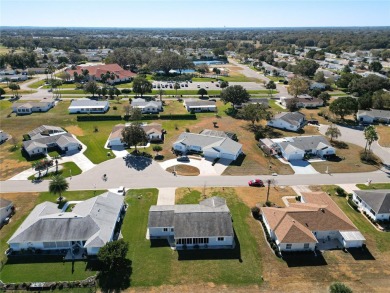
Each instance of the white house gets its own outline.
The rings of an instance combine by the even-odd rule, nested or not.
[[[371,219],[376,220],[385,220],[390,221],[390,190],[354,190],[352,194],[353,195],[352,200],[358,205],[359,209],[365,212]]]
[[[187,111],[190,112],[216,112],[217,110],[216,103],[217,102],[208,100],[190,99],[184,99],[184,100],[183,104]]]
[[[12,106],[13,112],[14,112],[18,115],[23,115],[30,114],[34,112],[46,112],[48,111],[55,106],[55,102],[54,99],[50,98],[45,98],[39,102],[28,102],[24,103],[18,102],[13,103]]]
[[[386,110],[382,110],[372,109],[370,110],[359,110],[357,114],[357,120],[361,122],[370,123],[378,122],[390,124],[390,111]]]
[[[9,138],[9,135],[2,130],[0,130],[0,143],[4,142],[5,141]]]
[[[361,247],[365,241],[364,237],[345,214],[341,210],[325,192],[303,192],[300,203],[292,203],[287,208],[261,207],[262,219],[270,236],[276,243],[280,251],[308,251],[338,248],[350,248]]]
[[[148,222],[148,230],[147,234],[151,240],[156,239],[167,239],[170,245],[178,250],[198,248],[201,249],[231,249],[235,247],[234,237],[234,233],[230,211],[226,204],[225,199],[218,197],[212,197],[202,201],[198,204],[172,205],[154,205],[150,207]]]
[[[162,111],[163,111],[162,102],[160,101],[146,101],[145,99],[139,98],[137,98],[132,100],[131,105],[132,107],[141,109],[142,113],[158,113]]]
[[[273,118],[271,120],[267,121],[267,125],[271,127],[288,130],[291,131],[297,131],[301,129],[305,124],[305,115],[299,112],[280,112],[282,113],[275,114]]]
[[[107,101],[98,101],[85,98],[80,98],[82,99],[76,99],[72,100],[71,105],[68,107],[69,113],[73,114],[77,113],[106,113],[109,109],[109,102]]]
[[[65,249],[69,250],[77,247],[83,250],[89,255],[96,255],[101,247],[107,243],[116,239],[119,236],[113,233],[125,210],[124,205],[123,196],[115,193],[107,192],[100,195],[76,204],[73,208],[71,212],[66,212],[58,208],[58,205],[47,201],[37,205],[7,242],[14,251],[19,251],[27,249],[38,250],[48,250]]]
[[[319,135],[310,136],[288,137],[277,139],[272,139],[273,143],[274,143],[273,147],[276,152],[281,154],[287,161],[296,160],[302,160],[306,154],[312,156],[316,156],[321,158],[325,158],[329,156],[335,155],[336,152],[334,147],[332,147],[328,141],[324,136]]]
[[[161,124],[156,123],[152,123],[148,124],[146,123],[141,125],[141,127],[145,132],[148,138],[148,141],[153,142],[163,141],[164,137],[162,128]],[[124,145],[122,141],[122,132],[124,128],[129,125],[119,124],[114,126],[112,131],[108,139],[108,147],[120,146]]]
[[[70,134],[60,127],[44,125],[39,127],[28,133],[31,140],[23,141],[23,150],[26,151],[29,156],[33,156],[47,153],[49,149],[53,149],[57,148],[61,152],[69,154],[79,151],[81,149],[81,145],[79,141]]]
[[[196,152],[202,152],[206,159],[213,159],[220,158],[225,159],[236,160],[242,152],[242,144],[239,143],[233,140],[226,135],[222,136],[211,135],[205,134],[199,134],[184,132],[179,137],[177,141],[173,143],[173,149],[178,152],[185,153],[189,151]]]
[[[280,99],[281,106],[282,105],[286,107],[290,100],[295,99],[297,103],[297,107],[300,108],[315,108],[323,106],[323,100],[321,99],[312,97],[307,95],[303,95],[296,98],[282,97]]]
[[[13,202],[2,198],[0,198],[0,228],[2,225],[3,222],[4,224],[4,220],[11,215],[14,209],[14,207]]]

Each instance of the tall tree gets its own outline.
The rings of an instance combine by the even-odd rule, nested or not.
[[[135,150],[136,152],[137,150],[137,146],[142,143],[146,145],[147,139],[148,141],[147,136],[145,132],[142,128],[138,123],[134,123],[129,126],[125,127],[122,131],[122,141],[129,147],[134,146]]]
[[[153,151],[157,152],[156,153],[156,157],[157,156],[160,154],[158,153],[162,151],[162,147],[160,145],[156,145],[154,146],[153,147]]]
[[[240,105],[250,100],[250,96],[246,90],[240,85],[233,85],[235,86],[230,86],[221,91],[220,98],[225,104],[227,103],[231,103],[234,109],[234,105]]]
[[[85,93],[91,93],[94,98],[95,93],[97,92],[99,88],[96,82],[92,80],[90,81],[89,81],[85,84],[84,85],[83,89]]]
[[[256,124],[255,123],[255,122],[259,122],[260,120],[268,118],[270,116],[268,112],[267,111],[265,106],[261,104],[247,104],[249,105],[245,105],[239,112],[237,116],[245,120],[251,121],[252,125]]]
[[[336,115],[341,117],[342,121],[346,115],[351,115],[355,114],[358,110],[358,103],[356,99],[348,96],[344,97],[340,97],[338,98],[330,104],[329,109],[330,111]]]
[[[293,77],[289,83],[288,89],[287,89],[289,94],[294,96],[294,98],[297,98],[297,96],[303,94],[307,93],[307,92],[309,88],[309,84],[307,80],[301,77]]]
[[[275,88],[276,90],[276,85],[274,81],[272,80],[270,80],[266,85],[266,89],[270,90],[269,91],[270,96],[272,97],[272,92]]]
[[[374,93],[372,97],[372,108],[377,109],[390,109],[390,92],[389,92],[381,90],[374,92]]]
[[[365,150],[366,155],[371,150],[371,146],[373,142],[378,140],[379,138],[375,128],[373,125],[371,125],[364,128],[364,136],[366,141]]]
[[[63,198],[62,195],[69,187],[69,184],[63,176],[59,175],[56,175],[51,178],[54,178],[50,181],[49,186],[49,192],[55,195],[59,195],[58,201],[61,202]]]
[[[369,68],[370,70],[374,72],[378,72],[382,70],[383,66],[382,65],[379,61],[374,61],[370,63]]]
[[[4,94],[5,94],[5,90],[4,89],[0,87],[0,97],[1,99]]]
[[[175,92],[175,96],[177,96],[177,92],[179,88],[180,90],[180,85],[177,81],[174,85]]]
[[[334,137],[336,140],[340,135],[341,137],[341,133],[340,131],[337,127],[336,125],[332,124],[327,128],[327,129],[325,133],[326,136],[330,137],[330,141],[333,141]]]
[[[136,77],[133,82],[133,92],[140,94],[141,98],[142,98],[145,93],[151,93],[152,91],[152,83],[149,82],[146,78],[142,77]]]
[[[319,64],[315,61],[310,59],[306,59],[299,61],[294,68],[294,73],[302,75],[308,77],[313,76],[318,68],[319,68]]]
[[[129,244],[122,239],[110,242],[108,242],[102,247],[100,249],[97,256],[99,261],[101,262],[104,268],[104,271],[120,270],[121,267],[125,259],[129,248]]]
[[[18,95],[18,91],[20,88],[20,86],[16,83],[11,83],[7,86],[10,87],[8,88],[12,90],[12,94],[15,95],[15,91],[17,96]]]
[[[203,97],[203,96],[208,94],[207,90],[203,88],[200,88],[197,93],[199,96],[200,94],[202,99]]]

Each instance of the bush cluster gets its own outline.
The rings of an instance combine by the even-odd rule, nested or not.
[[[78,115],[77,117],[77,121],[109,121],[118,120],[122,120],[122,116],[118,115]]]

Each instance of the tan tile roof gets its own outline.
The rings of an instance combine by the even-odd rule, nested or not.
[[[280,242],[285,243],[300,243],[317,242],[315,237],[312,232],[315,231],[357,231],[356,227],[326,193],[322,192],[311,192],[309,193],[301,193],[306,203],[295,203],[286,208],[269,208],[267,207],[261,208],[262,213],[266,219],[270,227],[274,232]]]

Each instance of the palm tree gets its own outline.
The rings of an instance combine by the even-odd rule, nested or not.
[[[341,133],[339,129],[335,125],[331,124],[328,128],[325,133],[325,135],[330,137],[330,141],[332,142],[334,137],[335,138],[337,139],[340,135],[341,137]]]
[[[372,143],[375,141],[377,141],[379,138],[374,126],[371,125],[364,128],[364,136],[366,140],[365,153],[367,158],[367,152],[370,151]]]
[[[176,98],[177,96],[177,90],[180,89],[180,84],[176,82],[174,85],[174,88],[176,92]]]
[[[49,192],[55,195],[58,194],[59,196],[58,201],[61,202],[63,198],[62,197],[62,193],[66,191],[69,187],[69,183],[67,182],[63,176],[59,175],[55,175],[52,180],[49,184]]]

